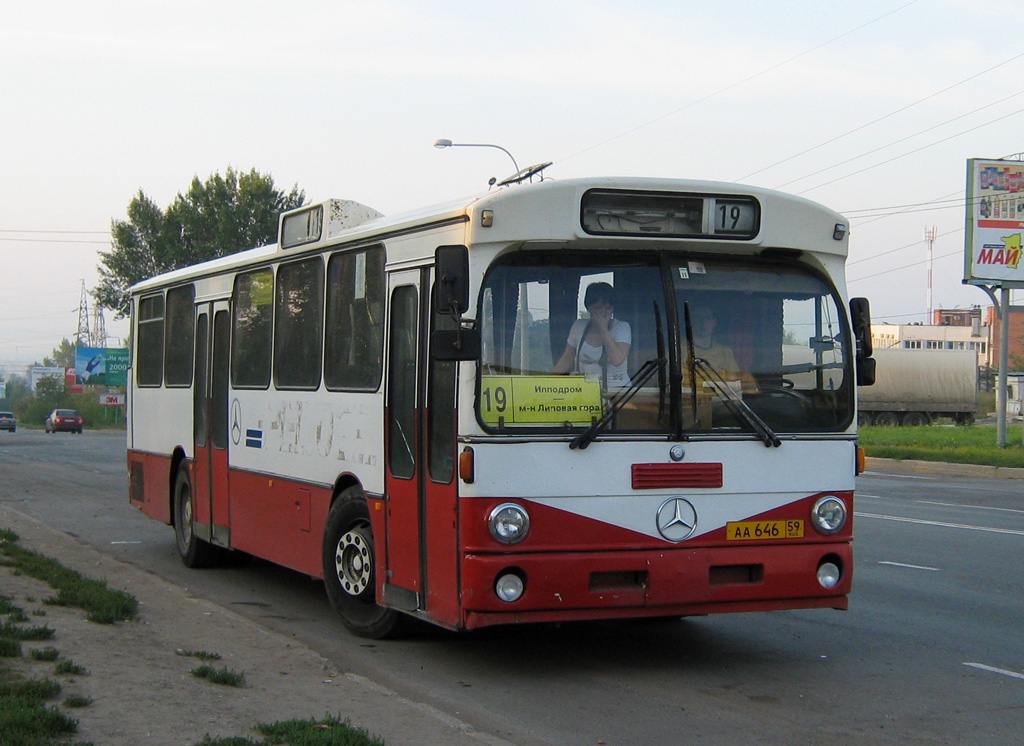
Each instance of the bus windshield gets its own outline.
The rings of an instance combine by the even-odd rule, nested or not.
[[[649,252],[575,252],[522,251],[498,260],[486,275],[480,299],[479,326],[483,338],[477,416],[486,429],[496,432],[577,432],[608,414],[613,401],[617,404],[603,431],[620,433],[715,434],[752,433],[752,419],[778,434],[845,431],[853,419],[853,378],[850,338],[835,290],[824,277],[802,263],[748,257]]]

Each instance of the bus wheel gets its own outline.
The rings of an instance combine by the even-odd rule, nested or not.
[[[364,495],[359,487],[350,487],[341,494],[331,508],[325,529],[322,558],[324,580],[328,598],[344,624],[353,633],[362,637],[380,639],[396,634],[401,620],[399,611],[378,606],[375,601],[376,577],[374,547],[368,508]]]
[[[193,528],[193,495],[187,462],[183,461],[179,466],[174,490],[173,511],[176,545],[180,556],[185,566],[191,568],[202,568],[215,565],[219,557],[219,549],[196,537]]]

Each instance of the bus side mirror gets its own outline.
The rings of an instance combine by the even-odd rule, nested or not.
[[[873,352],[871,338],[871,324],[869,304],[867,298],[852,298],[850,302],[851,320],[857,347],[857,357],[870,358]]]
[[[857,386],[869,386],[874,384],[875,380],[876,361],[872,358],[873,350],[871,338],[871,326],[869,302],[866,298],[859,297],[850,299],[851,322],[856,346],[856,368]]]
[[[437,314],[450,316],[455,323],[456,329],[438,329],[432,333],[430,343],[432,359],[442,361],[476,360],[480,358],[481,338],[479,330],[470,326],[463,326],[462,315],[469,310],[469,264],[467,247],[459,245],[438,246],[435,253],[434,309]]]
[[[435,270],[434,297],[435,309],[437,313],[449,314],[456,318],[467,312],[469,304],[469,264],[467,247],[459,245],[438,246],[435,252]]]

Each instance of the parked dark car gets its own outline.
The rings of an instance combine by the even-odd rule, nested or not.
[[[7,430],[10,432],[16,432],[17,422],[13,413],[9,412],[0,412],[0,430]]]
[[[81,434],[83,431],[83,421],[80,415],[76,411],[67,409],[57,409],[52,411],[45,421],[45,428],[47,433],[62,431],[71,432]]]

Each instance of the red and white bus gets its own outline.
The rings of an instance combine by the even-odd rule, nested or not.
[[[164,274],[133,287],[128,443],[131,502],[146,514],[173,526],[181,558],[190,567],[208,566],[229,550],[243,551],[321,579],[345,626],[358,635],[383,638],[411,615],[456,630],[511,623],[692,615],[727,612],[847,606],[852,576],[852,512],[856,469],[856,384],[873,376],[866,300],[845,298],[846,221],[838,214],[806,200],[763,189],[705,181],[599,178],[510,182],[477,198],[388,218],[354,202],[331,200],[281,215],[279,242]]]

